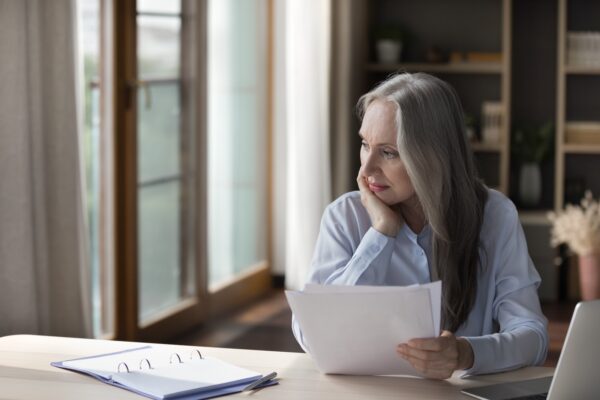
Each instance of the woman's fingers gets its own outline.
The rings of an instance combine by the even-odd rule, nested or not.
[[[402,224],[402,220],[398,211],[388,205],[370,190],[366,177],[362,173],[362,168],[361,168],[357,177],[357,182],[360,190],[362,203],[369,215],[373,227],[378,231],[385,235],[392,237],[396,236]]]
[[[414,360],[416,361],[410,363],[416,370],[420,372],[426,377],[432,379],[446,379],[451,377],[454,371],[450,368],[434,368],[429,365],[418,360]]]
[[[361,193],[361,197],[365,196],[364,197],[363,202],[367,200],[368,196],[375,196],[373,192],[369,189],[368,184],[365,177],[362,174],[362,170],[361,168],[357,177],[357,181],[359,189]]]
[[[451,346],[447,347],[444,347],[439,350],[424,350],[418,349],[410,346],[404,345],[400,345],[397,350],[400,355],[404,357],[409,357],[422,360],[428,362],[433,362],[441,360],[448,361],[452,363],[456,363],[458,359],[458,352],[456,348]]]
[[[409,357],[419,359],[425,361],[434,361],[439,360],[444,358],[442,352],[438,351],[434,351],[422,350],[412,347],[404,345],[400,345],[398,349],[399,354],[405,357]]]
[[[441,351],[444,347],[446,345],[445,341],[439,337],[437,338],[430,338],[416,339],[412,339],[408,341],[407,346],[412,347],[416,349],[434,351]]]
[[[451,359],[443,358],[435,358],[437,356],[431,356],[436,359],[430,359],[426,360],[408,355],[401,356],[406,360],[418,371],[428,378],[439,379],[445,379],[451,376],[456,369],[456,361]]]
[[[426,377],[438,379],[445,379],[451,376],[454,370],[458,369],[458,363],[459,355],[457,342],[455,336],[450,332],[444,331],[441,336],[436,338],[412,339],[405,343],[399,345],[397,349],[398,354],[409,362],[416,369],[425,375]]]

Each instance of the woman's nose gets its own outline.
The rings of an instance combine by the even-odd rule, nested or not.
[[[378,170],[378,166],[374,156],[373,153],[370,153],[365,155],[362,161],[362,166],[363,174],[368,177]]]

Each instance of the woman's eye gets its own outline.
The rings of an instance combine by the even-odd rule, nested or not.
[[[361,148],[367,150],[368,150],[368,144],[366,142],[362,141],[361,144]]]
[[[394,151],[387,150],[383,150],[382,152],[384,157],[389,159],[394,158],[398,156],[398,153]]]

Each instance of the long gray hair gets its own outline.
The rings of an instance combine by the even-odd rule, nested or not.
[[[433,265],[443,283],[442,319],[444,328],[454,332],[467,320],[476,297],[478,269],[480,265],[479,254],[479,236],[483,220],[484,207],[487,199],[487,190],[478,177],[472,153],[467,141],[462,107],[454,89],[444,81],[424,73],[401,73],[391,77],[360,98],[357,107],[361,120],[369,105],[376,99],[389,101],[397,105],[396,117],[398,150],[432,233]]]

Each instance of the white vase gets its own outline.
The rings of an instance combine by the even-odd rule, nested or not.
[[[520,200],[523,205],[532,206],[538,205],[540,201],[542,185],[541,180],[541,173],[539,165],[534,162],[529,162],[521,165],[519,180],[519,196]]]
[[[389,39],[381,39],[376,42],[377,61],[381,63],[395,63],[399,62],[402,48],[402,44],[400,41]]]

